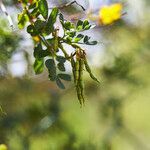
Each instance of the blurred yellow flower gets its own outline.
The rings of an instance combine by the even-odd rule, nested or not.
[[[4,144],[0,144],[0,150],[8,150],[7,146]]]
[[[34,36],[32,37],[35,42],[39,42],[40,40],[39,36]]]
[[[121,3],[116,3],[108,6],[104,6],[99,10],[99,14],[100,24],[104,25],[108,25],[121,18],[122,14],[122,7],[123,7]]]

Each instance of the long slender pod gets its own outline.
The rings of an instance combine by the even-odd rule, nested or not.
[[[85,101],[84,96],[84,89],[83,76],[84,64],[84,60],[81,58],[79,61],[79,73],[78,84],[80,88],[82,100],[83,104],[84,104]]]
[[[58,49],[58,43],[59,45],[58,39],[58,35],[59,29],[56,28],[54,31],[53,35],[54,37],[54,49],[56,53]]]
[[[72,70],[74,81],[75,84],[76,82],[76,71],[75,67],[76,63],[73,57],[71,57],[71,62]]]
[[[58,46],[62,51],[65,57],[68,59],[69,57],[68,53],[66,52],[62,44],[60,43],[58,43]]]
[[[79,68],[80,70],[79,66],[80,68],[80,62],[79,64],[80,61],[79,60],[81,59],[77,58],[75,64],[75,85],[76,87],[77,95],[79,102],[81,105],[82,107],[82,100],[83,102],[81,90],[79,82]]]
[[[97,82],[100,83],[100,82],[93,74],[88,63],[86,58],[84,58],[84,63],[86,70],[89,74],[92,79]]]
[[[76,59],[75,66],[75,85],[77,85],[79,77],[79,59]]]

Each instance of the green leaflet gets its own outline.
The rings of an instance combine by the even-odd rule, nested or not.
[[[65,63],[66,62],[66,58],[62,56],[60,56],[60,55],[56,57],[56,60],[61,63]]]
[[[80,31],[83,29],[83,21],[82,20],[78,20],[76,27],[77,30]]]
[[[64,23],[64,27],[66,30],[70,30],[71,28],[71,22],[67,21]]]
[[[100,83],[100,82],[93,74],[90,68],[90,66],[89,66],[87,61],[85,57],[84,62],[84,63],[86,70],[89,74],[92,79],[97,82]]]
[[[74,38],[74,42],[77,43],[85,36],[81,34],[79,34]]]
[[[30,16],[34,18],[39,16],[40,14],[38,7],[35,7],[31,13],[30,12]]]
[[[48,70],[49,74],[49,78],[51,81],[55,81],[56,79],[56,68],[55,61],[52,59],[47,59],[45,62],[45,64]]]
[[[36,8],[37,6],[37,2],[34,2],[30,3],[30,4],[28,8],[29,10],[32,9]]]
[[[56,82],[57,86],[61,89],[65,89],[65,87],[63,83],[62,82],[59,77],[56,77]]]
[[[29,21],[29,19],[28,14],[27,16],[25,9],[22,13],[18,14],[18,27],[19,29],[23,29],[28,21]]]
[[[58,63],[57,66],[59,70],[63,72],[66,71],[64,64],[65,63]]]
[[[40,51],[42,51],[42,46],[40,42],[35,48],[34,46],[34,53],[33,53],[35,58],[39,58]]]
[[[45,19],[47,19],[48,15],[48,5],[46,0],[40,0],[38,3],[38,7],[39,11],[44,18]]]
[[[62,24],[64,21],[64,19],[63,14],[59,13],[59,19]]]
[[[45,29],[46,22],[40,19],[37,19],[34,23],[34,25],[37,33],[38,32],[40,34],[42,34],[44,31],[44,27]]]
[[[53,32],[54,30],[54,24],[56,21],[59,10],[58,12],[58,8],[54,7],[56,8],[53,8],[48,19],[46,26],[46,33],[49,34]]]
[[[63,80],[67,81],[71,81],[71,76],[67,74],[60,73],[59,75],[58,73],[58,77],[62,79]]]
[[[37,59],[39,58],[35,59],[34,65],[33,65],[35,73],[38,74],[42,73],[44,69],[44,60],[42,59]]]
[[[35,25],[30,25],[27,27],[27,31],[31,36],[35,36],[38,35],[38,34],[34,26]]]
[[[37,59],[43,58],[47,56],[50,56],[51,54],[47,49],[45,50],[44,51],[40,42],[34,49],[34,53],[33,53],[35,58],[39,58]]]
[[[89,21],[88,20],[84,20],[83,25],[83,29],[87,29],[85,28],[89,27]]]
[[[91,37],[90,37],[86,35],[83,40],[83,42],[87,45],[96,45],[97,43],[97,41],[89,41]]]
[[[80,31],[88,30],[93,27],[92,24],[91,26],[88,20],[81,21],[83,20],[79,20],[77,23],[76,28],[79,32]]]

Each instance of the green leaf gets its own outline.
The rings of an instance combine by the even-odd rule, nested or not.
[[[59,15],[59,19],[62,24],[64,22],[64,18],[63,14],[60,13]]]
[[[46,0],[40,0],[38,3],[38,5],[39,11],[44,18],[47,19],[48,15],[48,5]]]
[[[61,63],[65,63],[66,62],[66,58],[62,56],[58,56],[57,55],[56,60]]]
[[[76,31],[69,31],[65,33],[67,34],[67,35],[73,38],[74,37],[76,36]]]
[[[56,78],[56,83],[59,88],[64,89],[65,89],[65,87],[61,80],[60,81],[59,77]]]
[[[86,43],[84,44],[91,45],[96,45],[97,43],[97,41],[89,41]]]
[[[88,20],[85,20],[83,23],[83,30],[88,30],[93,26],[91,25],[90,25]]]
[[[71,43],[73,38],[69,36],[66,37],[66,42],[69,43]]]
[[[79,20],[77,23],[76,29],[79,31],[83,29],[83,21]]]
[[[18,17],[18,27],[19,29],[23,29],[28,21],[29,21],[29,18],[25,11],[22,12],[24,13],[19,14]]]
[[[37,7],[30,13],[30,15],[32,18],[36,18],[40,15],[39,10]]]
[[[27,31],[31,36],[35,36],[38,35],[38,34],[34,26],[35,25],[30,25],[27,27]]]
[[[76,42],[76,43],[80,41],[84,36],[85,35],[79,34],[78,33],[77,37],[74,38],[74,42]]]
[[[55,81],[56,79],[56,68],[55,63],[53,59],[47,59],[45,62],[45,64],[49,72],[49,77],[51,81]]]
[[[59,10],[58,12],[58,8],[54,7],[56,8],[53,8],[49,17],[48,20],[46,27],[46,33],[49,34],[53,32],[54,28],[54,24],[56,21]]]
[[[64,64],[65,63],[58,63],[57,66],[59,70],[64,72],[65,71],[66,71]]]
[[[40,42],[34,49],[34,57],[37,58],[43,58],[47,56],[51,55],[49,51],[47,49],[45,50],[44,51]]]
[[[85,36],[83,42],[88,45],[96,45],[97,43],[97,41],[90,41],[89,42],[90,38],[91,37]]]
[[[58,77],[66,81],[71,81],[71,76],[69,74],[65,74],[62,73],[58,74]]]
[[[42,73],[44,69],[44,60],[42,59],[35,59],[34,65],[33,65],[35,73],[38,74]]]
[[[87,43],[89,41],[90,37],[86,36],[85,36],[83,41],[85,42],[83,43]]]
[[[34,49],[34,53],[33,53],[35,58],[39,58],[39,52],[42,51],[42,46],[40,42]]]
[[[88,24],[89,26],[89,21],[88,20],[84,20],[83,25],[83,30]]]
[[[71,22],[67,21],[65,22],[63,27],[67,30],[70,30],[71,28]]]
[[[43,29],[45,28],[46,22],[39,19],[37,19],[34,24],[35,28],[37,32],[42,33]]]
[[[38,3],[35,2],[31,4],[30,4],[28,8],[30,9],[34,9],[37,5],[36,4]]]
[[[86,25],[84,28],[84,30],[88,30],[93,26],[89,25]]]

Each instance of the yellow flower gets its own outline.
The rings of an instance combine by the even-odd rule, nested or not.
[[[8,150],[6,145],[4,144],[0,144],[0,150]]]
[[[39,36],[34,36],[32,37],[35,42],[39,42],[40,40]]]
[[[123,7],[121,3],[115,3],[117,4],[113,4],[108,6],[104,6],[100,9],[99,14],[100,24],[104,25],[108,25],[121,18],[122,14],[122,7]]]

